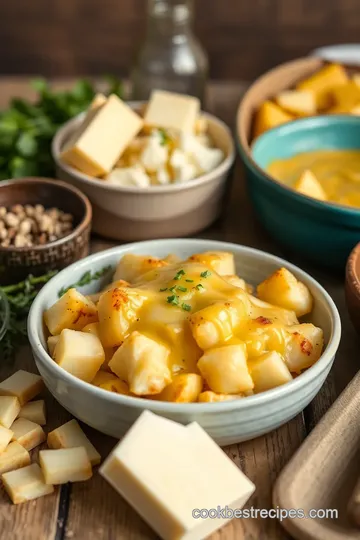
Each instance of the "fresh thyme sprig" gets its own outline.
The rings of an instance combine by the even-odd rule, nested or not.
[[[102,268],[102,269],[98,271],[93,273],[90,271],[85,272],[77,282],[67,287],[61,288],[58,294],[59,297],[63,296],[69,289],[74,288],[81,287],[89,284],[93,281],[95,281],[103,277],[111,268],[111,266],[107,266]]]

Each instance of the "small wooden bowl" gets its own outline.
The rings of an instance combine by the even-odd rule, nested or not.
[[[346,269],[345,291],[348,310],[353,323],[357,331],[360,333],[360,244],[359,242],[350,255],[347,262]]]
[[[60,181],[41,178],[21,178],[23,179],[4,181],[0,183],[0,206],[10,207],[16,204],[42,204],[45,208],[56,207],[74,216],[74,229],[65,237],[47,244],[21,248],[9,247],[0,247],[0,284],[14,283],[20,281],[30,274],[37,276],[56,269],[62,269],[74,262],[88,255],[92,215],[92,209],[89,200],[76,188]]]

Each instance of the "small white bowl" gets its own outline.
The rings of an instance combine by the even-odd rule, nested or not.
[[[38,294],[31,308],[28,321],[28,333],[36,365],[49,390],[60,403],[77,418],[104,433],[120,439],[144,409],[184,424],[196,421],[222,446],[251,439],[268,432],[287,422],[305,408],[319,391],[330,370],[340,341],[341,329],[340,319],[336,306],[326,291],[310,276],[296,267],[277,257],[251,248],[229,243],[207,240],[181,239],[170,239],[136,243],[118,247],[98,253],[72,265],[55,276]],[[125,396],[109,392],[82,381],[59,367],[47,353],[43,324],[43,312],[57,300],[58,290],[75,282],[88,270],[96,271],[108,265],[114,266],[124,253],[147,254],[163,257],[172,252],[184,259],[192,254],[211,250],[223,250],[234,252],[237,273],[250,283],[257,284],[276,269],[284,265],[309,287],[315,300],[313,312],[309,320],[324,330],[326,346],[321,358],[309,369],[289,383],[274,389],[242,399],[218,403],[193,403],[187,404],[169,403]],[[92,284],[82,289],[88,294],[95,292],[101,284]]]
[[[52,155],[56,165],[57,177],[74,185],[87,195],[93,206],[93,231],[103,236],[119,240],[130,241],[157,238],[185,236],[196,233],[207,227],[221,215],[230,169],[235,159],[235,148],[231,132],[227,125],[213,115],[202,113],[208,123],[208,132],[217,147],[223,150],[225,157],[222,163],[212,171],[184,184],[172,184],[145,188],[116,186],[86,175],[64,163],[60,158],[61,151],[66,141],[81,122],[83,115],[78,116],[63,125],[55,135],[52,145]],[[133,102],[129,104],[136,110],[142,104]]]

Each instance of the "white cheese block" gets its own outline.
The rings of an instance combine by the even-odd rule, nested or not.
[[[207,173],[219,166],[224,159],[224,152],[218,148],[209,148],[201,143],[195,136],[183,133],[180,138],[180,149],[187,154],[191,154],[192,159],[199,170],[203,173]]]
[[[143,124],[141,117],[134,112],[131,108],[114,94],[109,96],[105,103],[89,110],[83,122],[63,148],[61,159],[70,165],[91,176],[101,176],[109,173],[124,150],[141,129]]]
[[[79,447],[83,446],[86,450],[92,466],[99,464],[101,460],[101,456],[86,436],[78,423],[74,418],[68,422],[52,431],[48,435],[47,441],[49,448],[54,449]]]
[[[0,455],[0,475],[6,472],[18,469],[26,466],[30,464],[30,455],[28,451],[16,441],[9,444],[6,448]]]
[[[241,509],[256,488],[196,422],[185,427],[169,420],[157,416],[145,410],[140,417],[102,465],[100,473],[138,512],[164,540],[198,540],[206,537],[229,521],[229,519],[200,519],[193,515],[194,509],[209,509],[218,508]],[[146,451],[146,459],[144,459],[144,447]]]
[[[21,407],[19,400],[16,396],[0,396],[0,425],[1,425],[7,428],[10,428],[12,424],[18,415],[20,411]]]
[[[150,178],[145,171],[141,166],[137,165],[132,167],[116,168],[109,173],[106,178],[106,182],[110,183],[110,184],[128,187],[134,186],[142,188],[147,188],[150,184]]]
[[[13,432],[9,429],[2,426],[0,426],[0,455],[6,449],[11,440],[13,436]]]
[[[197,119],[200,111],[200,101],[196,98],[191,96],[173,93],[161,90],[156,90],[152,92],[150,100],[148,104],[144,118],[144,122],[145,126],[175,129],[184,132],[194,133]]]
[[[28,401],[29,401],[39,394],[44,387],[42,378],[38,375],[21,370],[19,370],[7,379],[0,383],[0,396],[16,396],[21,404],[19,405],[23,405]]]
[[[46,484],[61,484],[69,482],[85,481],[92,477],[92,467],[85,448],[83,447],[72,448],[48,450],[40,450],[39,455],[40,465],[43,472]]]
[[[155,173],[160,167],[164,166],[168,159],[168,149],[166,145],[162,143],[162,141],[156,133],[148,138],[147,142],[139,157],[140,162],[146,170],[150,173]]]
[[[42,472],[38,464],[33,464],[15,471],[8,472],[2,475],[2,480],[6,491],[14,504],[17,504],[29,501],[51,493],[55,490],[52,485],[45,485],[44,478]]]
[[[13,439],[23,446],[28,451],[34,448],[39,445],[46,440],[46,436],[41,426],[31,421],[24,418],[19,418],[12,424],[11,429],[13,432]]]
[[[33,422],[40,425],[46,425],[46,419],[45,404],[44,400],[39,400],[38,401],[34,401],[28,403],[22,407],[19,413],[19,418],[24,418]]]

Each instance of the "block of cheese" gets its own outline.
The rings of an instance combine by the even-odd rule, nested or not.
[[[193,423],[185,427],[145,410],[129,431],[108,457],[100,469],[100,474],[124,497],[164,540],[180,539],[195,540],[206,537],[230,520],[225,518],[211,519],[199,519],[196,509],[214,509],[220,508],[241,509],[256,488],[197,423]],[[146,448],[146,459],[144,459],[144,448]]]
[[[114,94],[108,97],[105,103],[89,110],[83,122],[66,143],[61,154],[61,159],[70,165],[91,176],[100,176],[108,174],[130,142],[142,128],[143,122],[140,116],[135,113],[131,108]]]
[[[0,426],[0,455],[6,449],[11,440],[13,436],[13,432],[9,429],[2,426]]]
[[[0,383],[0,396],[16,396],[21,404],[19,405],[23,405],[32,399],[41,392],[44,386],[42,378],[38,375],[21,370],[19,370],[7,379]]]
[[[99,464],[101,460],[101,456],[86,436],[78,423],[74,418],[68,422],[52,431],[48,435],[47,441],[49,448],[54,449],[65,448],[84,447],[86,450],[92,466]]]
[[[1,425],[7,428],[10,428],[12,424],[18,415],[20,411],[21,407],[19,400],[16,396],[0,396],[0,425]]]
[[[199,99],[191,96],[173,93],[161,90],[154,90],[151,95],[144,118],[144,124],[149,127],[168,128],[178,130],[182,132],[194,133],[198,116],[200,112],[200,103]]]
[[[31,421],[24,418],[19,418],[12,424],[11,429],[13,432],[13,439],[23,446],[28,451],[34,448],[39,445],[46,440],[46,436],[41,426]]]
[[[43,450],[39,451],[39,458],[46,484],[61,484],[69,482],[85,481],[92,477],[92,467],[85,448],[81,447],[61,449]]]
[[[0,475],[6,472],[24,467],[30,464],[30,455],[28,451],[22,446],[17,442],[15,441],[10,443],[4,451],[0,455]]]
[[[29,501],[51,493],[54,491],[54,486],[45,484],[43,474],[38,464],[33,464],[15,471],[8,472],[2,475],[2,479],[5,489],[14,504],[17,504]]]
[[[33,422],[40,425],[45,425],[46,423],[45,403],[44,400],[39,400],[37,401],[29,402],[22,407],[19,413],[19,418],[24,418]]]

